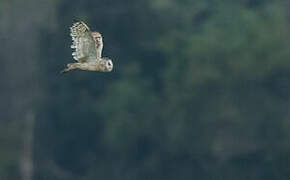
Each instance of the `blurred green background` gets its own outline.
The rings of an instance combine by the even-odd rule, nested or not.
[[[117,180],[190,180],[194,179],[203,180],[290,180],[290,24],[290,0],[284,0],[147,0],[123,1],[109,0],[50,0],[0,0],[0,7],[0,145],[0,180]],[[59,74],[66,63],[73,62],[71,55],[69,30],[74,18],[82,19],[94,30],[102,32],[104,39],[103,55],[113,59],[114,69],[112,73],[101,73],[76,71],[63,75]]]

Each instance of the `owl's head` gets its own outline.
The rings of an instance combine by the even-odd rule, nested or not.
[[[113,63],[111,59],[105,57],[101,59],[102,63],[100,63],[104,66],[102,68],[104,72],[111,72],[113,69]]]

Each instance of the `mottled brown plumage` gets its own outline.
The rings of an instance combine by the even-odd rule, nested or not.
[[[74,23],[70,29],[73,42],[71,46],[71,48],[75,49],[75,50],[72,54],[73,58],[77,61],[77,63],[73,63],[67,64],[67,68],[62,71],[63,72],[67,72],[74,69],[79,69],[89,71],[108,72],[112,71],[113,67],[113,64],[111,59],[107,58],[102,58],[102,54],[103,44],[102,35],[98,32],[91,32],[89,28],[84,22],[80,21]]]

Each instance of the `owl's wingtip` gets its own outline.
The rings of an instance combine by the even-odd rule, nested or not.
[[[73,18],[73,23],[74,23],[81,21],[77,18]]]
[[[81,19],[82,18],[74,17],[73,17],[72,21],[74,22],[72,23],[83,22]]]

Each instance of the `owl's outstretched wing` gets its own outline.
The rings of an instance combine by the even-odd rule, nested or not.
[[[92,32],[92,36],[93,36],[95,42],[96,52],[97,52],[96,56],[97,58],[101,58],[102,56],[103,43],[102,36],[99,32]]]
[[[72,54],[73,57],[76,61],[81,62],[90,62],[95,61],[99,58],[96,57],[97,52],[96,51],[95,42],[92,36],[91,32],[89,28],[84,22],[80,21],[76,22],[70,28],[71,33],[70,34],[72,38],[73,42],[71,46],[71,48],[75,49],[75,50]]]

